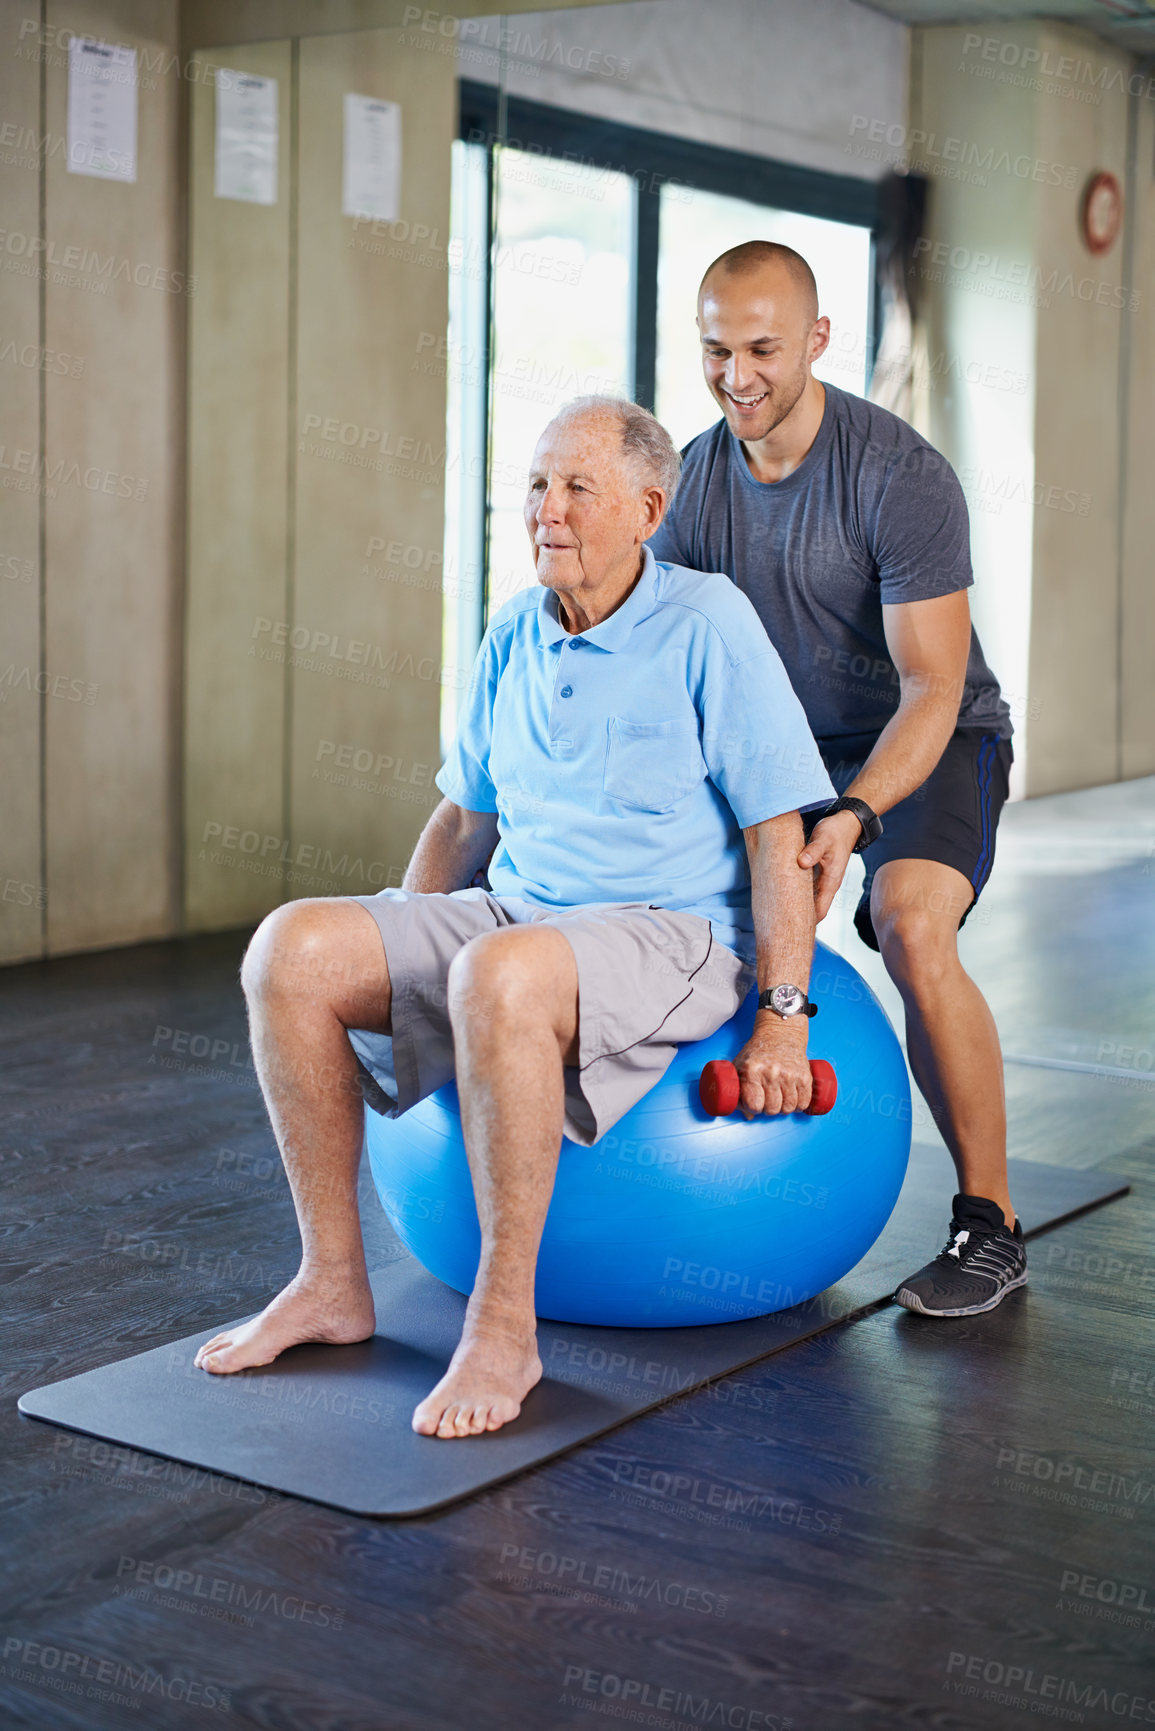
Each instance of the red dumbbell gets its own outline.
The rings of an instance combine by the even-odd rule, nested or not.
[[[704,1109],[710,1116],[728,1116],[736,1110],[740,1097],[740,1082],[735,1065],[727,1060],[713,1060],[704,1066],[699,1083],[699,1096]],[[837,1099],[837,1078],[832,1065],[824,1059],[809,1060],[812,1079],[811,1102],[806,1110],[808,1115],[823,1115],[831,1111]]]

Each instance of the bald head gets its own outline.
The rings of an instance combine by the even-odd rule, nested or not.
[[[806,260],[790,247],[767,241],[748,241],[722,254],[707,270],[699,290],[697,317],[705,380],[734,434],[747,445],[764,442],[786,423],[799,428],[821,414],[824,398],[809,369],[829,344],[829,320],[819,316],[815,278]]]
[[[811,268],[805,259],[793,249],[780,243],[751,239],[721,254],[707,269],[699,289],[699,300],[705,298],[713,289],[722,294],[731,289],[757,292],[754,285],[764,279],[775,279],[780,294],[784,285],[797,303],[800,317],[808,328],[817,320],[819,312],[817,285]]]

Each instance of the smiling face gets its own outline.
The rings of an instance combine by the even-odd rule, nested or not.
[[[538,582],[559,592],[572,622],[574,615],[605,617],[624,597],[641,571],[641,543],[656,531],[666,504],[662,488],[645,482],[622,450],[622,424],[612,412],[594,412],[557,418],[541,435],[531,465],[524,511]]]
[[[792,412],[811,380],[810,366],[828,346],[830,321],[811,317],[813,309],[804,291],[782,267],[770,265],[756,271],[729,272],[719,268],[708,273],[699,295],[698,322],[705,380],[735,436],[748,443],[765,439]]]

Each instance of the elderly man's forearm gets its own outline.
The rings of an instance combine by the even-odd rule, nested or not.
[[[447,893],[468,887],[476,874],[490,859],[497,841],[496,817],[491,814],[470,812],[443,798],[428,820],[418,840],[404,877],[402,887],[409,891],[426,894]]]
[[[803,842],[802,822],[797,811],[744,831],[751,870],[751,901],[757,948],[757,971],[759,990],[785,983],[807,988],[816,930],[812,873],[797,866]]]

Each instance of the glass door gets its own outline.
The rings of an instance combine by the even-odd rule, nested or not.
[[[864,184],[651,134],[530,103],[517,107],[510,132],[502,103],[476,86],[465,137],[454,145],[449,282],[449,328],[445,354],[420,363],[444,367],[447,386],[442,742],[447,750],[470,668],[487,620],[509,597],[534,584],[532,556],[522,516],[528,467],[537,439],[561,404],[588,394],[653,395],[656,412],[680,447],[714,421],[718,413],[703,381],[695,314],[698,283],[711,260],[738,242],[759,237],[791,245],[810,261],[817,277],[821,309],[832,321],[831,347],[815,369],[817,377],[862,394],[868,378],[875,191]],[[828,211],[823,217],[778,207],[775,198]],[[762,198],[740,199],[709,186],[761,192]]]
[[[632,384],[633,181],[626,175],[498,146],[495,153],[496,201],[494,259],[491,459],[487,617],[509,597],[535,582],[523,513],[528,468],[537,439],[559,406],[576,397],[591,394],[630,395]]]
[[[634,183],[628,174],[515,148],[458,142],[455,146],[447,378],[447,466],[442,728],[443,746],[451,739],[467,673],[485,625],[505,600],[534,583],[532,555],[522,515],[529,464],[538,438],[560,405],[580,395],[631,394],[633,376]]]

